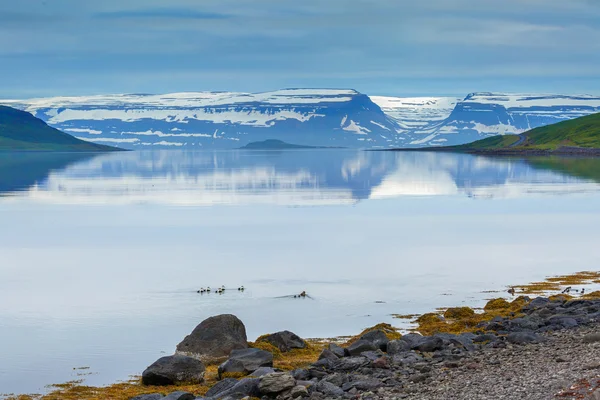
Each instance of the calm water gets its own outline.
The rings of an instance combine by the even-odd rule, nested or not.
[[[94,156],[78,155],[0,155],[0,392],[41,392],[46,385],[76,378],[76,367],[90,367],[87,384],[107,384],[137,374],[162,354],[173,352],[176,345],[206,316],[233,312],[245,322],[250,337],[287,328],[305,337],[330,337],[355,333],[378,322],[402,323],[390,314],[427,312],[439,306],[481,305],[491,290],[505,291],[505,285],[530,282],[552,274],[598,269],[600,262],[600,160],[555,159],[505,160],[462,155],[419,153],[336,151],[240,152],[136,152]],[[197,295],[199,286],[248,287],[244,294],[234,290],[222,295]],[[306,290],[313,298],[300,300],[283,297]]]

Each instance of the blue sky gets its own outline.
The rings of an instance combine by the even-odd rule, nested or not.
[[[70,0],[21,0],[0,2],[0,97],[23,98],[38,96],[73,95],[104,93],[154,93],[208,90],[264,91],[287,87],[329,87],[352,88],[370,94],[397,95],[464,95],[473,91],[520,91],[600,94],[600,1],[596,0],[409,0],[112,0],[92,1]]]

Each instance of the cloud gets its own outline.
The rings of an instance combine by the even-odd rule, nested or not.
[[[93,14],[92,17],[97,19],[114,20],[128,20],[151,19],[166,19],[189,20],[211,20],[226,19],[231,17],[230,15],[222,13],[197,11],[192,9],[174,8],[160,8],[156,9],[124,10],[120,11],[102,12]]]

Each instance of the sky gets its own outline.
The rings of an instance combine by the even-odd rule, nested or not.
[[[114,93],[161,93],[185,91],[238,91],[259,92],[291,87],[352,88],[371,95],[462,95],[476,91],[534,92],[576,94],[600,94],[600,0],[300,0],[111,0],[93,1],[71,0],[20,0],[0,2],[0,98],[7,98]]]

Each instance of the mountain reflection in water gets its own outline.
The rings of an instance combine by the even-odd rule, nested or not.
[[[559,158],[507,159],[460,154],[417,152],[402,153],[337,150],[294,150],[290,151],[219,151],[211,152],[167,151],[115,153],[98,155],[74,154],[0,154],[0,193],[57,203],[93,203],[97,204],[144,203],[183,205],[201,205],[258,203],[296,205],[352,204],[361,200],[403,196],[460,195],[479,198],[516,197],[532,194],[553,194],[597,190],[600,179],[600,159]]]

